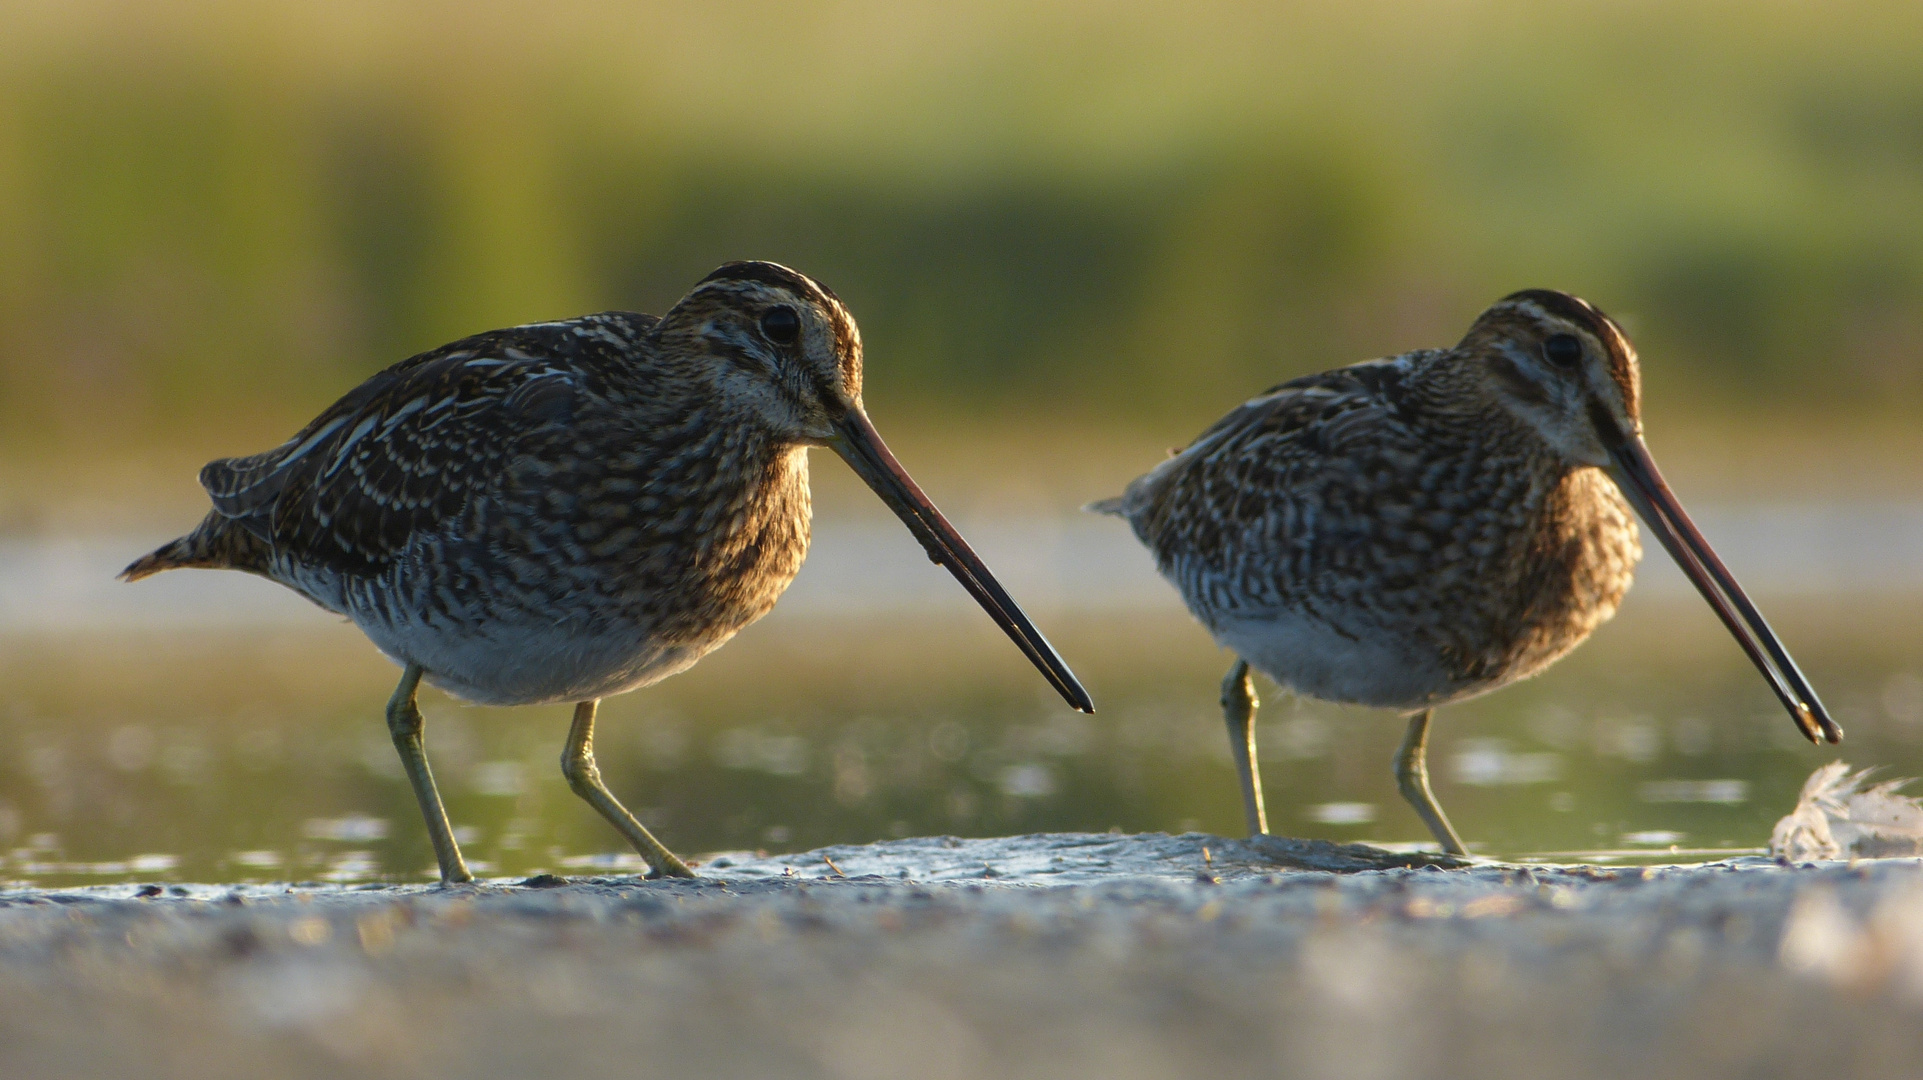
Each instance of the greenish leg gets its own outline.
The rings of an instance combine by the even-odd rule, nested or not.
[[[465,883],[473,880],[456,843],[424,751],[424,721],[415,701],[423,670],[419,665],[409,663],[387,707],[387,720],[393,740],[414,791],[428,829],[444,884]]]
[[[1429,708],[1411,717],[1405,738],[1398,752],[1396,763],[1396,776],[1401,793],[1422,819],[1447,854],[1466,855],[1466,849],[1434,797],[1430,786],[1426,764],[1426,748],[1428,729],[1434,711]]]
[[[624,836],[650,867],[649,878],[671,877],[692,878],[696,876],[686,864],[666,848],[620,804],[604,785],[593,755],[592,738],[598,700],[588,700],[577,704],[569,739],[561,760],[562,770],[574,792],[586,801]]]
[[[1251,837],[1268,833],[1256,751],[1253,721],[1259,702],[1255,693],[1249,666],[1245,660],[1238,658],[1221,684],[1221,701],[1244,803],[1247,828]]]

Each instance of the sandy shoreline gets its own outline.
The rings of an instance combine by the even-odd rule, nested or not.
[[[695,883],[556,878],[445,890],[419,886],[121,886],[0,892],[0,1076],[508,1076],[561,1074],[869,1077],[1286,1075],[1290,1076],[1912,1076],[1923,1044],[1923,865],[1912,859],[1784,866],[1763,858],[1664,868],[1470,866],[1368,869],[1368,852],[1299,842],[1262,848],[1206,836],[1068,834],[985,840],[915,839],[774,858],[715,858]]]

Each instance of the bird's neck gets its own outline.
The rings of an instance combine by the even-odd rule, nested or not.
[[[1512,463],[1510,467],[1524,467],[1556,478],[1578,468],[1580,463],[1569,461],[1548,442],[1537,429],[1509,408],[1482,374],[1449,353],[1439,353],[1410,381],[1409,396],[1418,406],[1410,414],[1420,417],[1425,437],[1437,446],[1457,446],[1478,456],[1503,458]]]

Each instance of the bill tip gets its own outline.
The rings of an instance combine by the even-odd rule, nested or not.
[[[1840,727],[1826,715],[1820,715],[1807,703],[1798,703],[1793,717],[1808,739],[1814,744],[1838,744],[1842,739],[1843,732]]]

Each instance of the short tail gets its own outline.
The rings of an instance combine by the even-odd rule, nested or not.
[[[139,558],[125,568],[118,576],[121,581],[134,582],[166,570],[193,567],[217,567],[224,564],[207,552],[197,533],[174,540]]]
[[[193,532],[166,544],[134,561],[118,575],[121,580],[133,582],[163,571],[180,568],[226,568],[257,571],[271,560],[271,545],[253,534],[241,524],[216,512],[209,514]]]
[[[1083,507],[1084,511],[1120,517],[1133,522],[1137,513],[1155,501],[1154,491],[1160,484],[1160,478],[1170,466],[1170,462],[1185,451],[1183,447],[1173,447],[1168,450],[1168,458],[1147,473],[1130,482],[1121,495],[1089,503]]]

